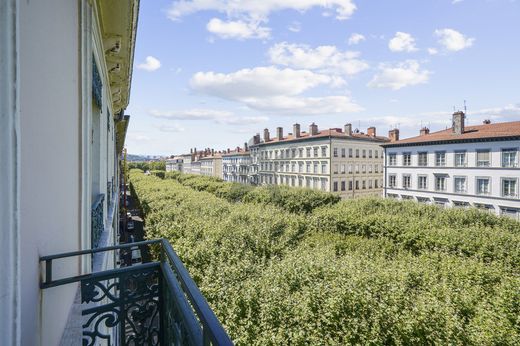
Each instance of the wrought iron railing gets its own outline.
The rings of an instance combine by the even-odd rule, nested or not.
[[[91,247],[96,249],[99,245],[99,241],[104,230],[104,221],[103,206],[105,194],[99,194],[92,205],[91,214]]]
[[[45,273],[41,288],[45,289],[80,281],[83,323],[83,345],[95,345],[101,342],[112,345],[234,345],[170,244],[164,239],[147,241],[41,257],[40,261],[44,263]],[[157,247],[158,261],[138,264],[95,273],[57,279],[53,278],[53,262],[61,259],[109,251],[132,252],[150,246]]]

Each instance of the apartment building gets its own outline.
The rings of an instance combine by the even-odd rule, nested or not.
[[[520,121],[500,123],[485,122],[481,125],[465,126],[465,113],[455,112],[452,119],[452,128],[432,133],[426,128],[420,129],[420,136],[399,140],[397,131],[393,141],[383,145],[385,152],[385,184],[384,193],[386,197],[414,200],[446,207],[474,207],[481,208],[500,215],[506,215],[520,220],[519,182],[520,178],[519,158],[520,138]]]
[[[241,184],[251,184],[249,170],[251,163],[251,158],[247,143],[245,143],[243,148],[237,147],[233,152],[228,149],[226,153],[222,154],[222,171],[224,181],[243,183]]]
[[[214,176],[223,179],[222,170],[222,153],[214,153],[211,155],[200,159],[201,166],[200,170],[200,174],[206,176]]]
[[[183,170],[183,157],[179,156],[175,156],[174,158],[168,159],[166,161],[166,170],[167,172],[174,171],[182,172]]]
[[[278,127],[274,138],[270,138],[269,129],[264,129],[263,141],[258,134],[253,138],[251,149],[253,155],[251,161],[256,163],[258,171],[251,179],[261,184],[284,185],[296,187],[303,187],[336,193],[345,198],[370,195],[381,195],[383,184],[383,154],[380,145],[388,141],[388,138],[376,135],[376,127],[369,127],[366,134],[356,129],[353,132],[351,124],[344,125],[344,129],[334,128],[320,131],[315,123],[309,126],[309,132],[301,131],[299,124],[293,124],[293,132],[284,137],[283,127]]]

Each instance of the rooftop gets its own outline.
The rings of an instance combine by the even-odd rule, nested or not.
[[[453,132],[453,128],[448,128],[448,129],[417,136],[384,144],[384,146],[397,146],[405,144],[412,144],[436,142],[459,141],[474,141],[490,139],[513,137],[520,137],[520,121],[515,121],[513,122],[493,123],[471,126],[465,126],[462,134],[457,134]]]
[[[281,140],[276,137],[270,138],[269,141],[264,141],[259,144],[272,144],[282,142],[305,140],[319,138],[326,138],[330,137],[335,138],[354,139],[365,140],[380,142],[387,142],[390,140],[386,137],[382,136],[374,136],[361,132],[354,132],[353,131],[351,135],[347,135],[342,129],[338,128],[332,128],[330,129],[318,131],[318,133],[314,135],[304,131],[300,133],[300,137],[296,137],[294,134],[290,133]]]

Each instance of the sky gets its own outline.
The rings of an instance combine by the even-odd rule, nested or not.
[[[241,146],[266,127],[274,134],[278,126],[284,127],[284,134],[291,132],[293,123],[300,123],[303,131],[314,121],[320,129],[341,128],[348,122],[365,133],[368,126],[376,126],[378,135],[386,135],[391,128],[400,128],[402,138],[418,135],[421,127],[426,126],[435,131],[450,127],[452,111],[467,109],[467,124],[476,125],[487,119],[496,122],[520,120],[520,0],[402,0],[382,1],[354,0],[142,0],[140,6],[130,103],[126,111],[131,117],[126,142],[129,154],[170,155],[189,152],[190,148],[213,148],[217,150]]]

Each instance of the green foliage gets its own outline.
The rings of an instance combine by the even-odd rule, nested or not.
[[[305,214],[297,214],[276,206],[271,196],[279,194],[265,189],[236,193],[240,200],[251,198],[252,203],[234,203],[217,196],[218,191],[232,190],[234,185],[212,179],[197,179],[183,175],[171,180],[145,175],[135,169],[130,172],[131,190],[146,215],[146,230],[149,238],[164,237],[170,241],[236,345],[344,345],[348,344],[389,345],[516,345],[520,337],[520,275],[518,263],[519,223],[475,211],[445,210],[422,205],[377,199],[362,199],[323,206]]]
[[[165,171],[166,169],[166,161],[154,161],[150,162],[128,162],[128,169],[139,169],[143,171],[147,171],[158,170]]]
[[[162,179],[166,178],[165,177],[165,173],[167,172],[160,170],[151,170],[150,173],[151,174]]]
[[[177,173],[167,176],[178,181],[185,186],[188,186],[198,191],[206,191],[226,200],[232,202],[254,203],[268,205],[273,205],[294,213],[309,213],[317,207],[335,204],[340,200],[339,196],[329,193],[309,189],[293,188],[285,186],[271,186],[255,187],[237,183],[226,182],[218,178],[198,175]]]

